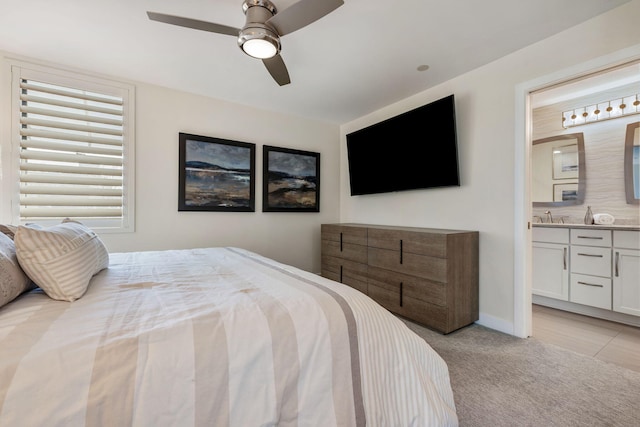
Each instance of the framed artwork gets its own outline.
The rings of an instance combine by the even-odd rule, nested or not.
[[[625,191],[627,204],[637,205],[640,204],[640,122],[635,122],[627,125],[625,143],[624,167]]]
[[[263,150],[263,212],[319,212],[320,180],[320,153],[269,146],[264,145]]]
[[[578,195],[578,183],[567,183],[563,184],[553,184],[554,196],[554,202],[569,201],[577,199]]]
[[[579,166],[579,158],[577,145],[573,144],[554,148],[553,153],[553,179],[559,179],[578,178]]]
[[[255,144],[184,133],[179,133],[179,190],[178,211],[222,211],[255,212]]]

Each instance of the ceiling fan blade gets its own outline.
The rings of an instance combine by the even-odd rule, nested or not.
[[[147,14],[150,20],[161,22],[184,27],[221,34],[234,36],[238,36],[240,29],[232,27],[199,20],[171,15],[147,11]]]
[[[270,58],[264,59],[262,61],[268,71],[276,82],[281,86],[285,85],[290,83],[290,79],[285,63],[280,55],[276,55]]]
[[[277,13],[271,18],[266,21],[266,24],[270,25],[275,28],[280,36],[291,33],[321,18],[334,10],[344,4],[343,0],[301,0],[289,7]]]

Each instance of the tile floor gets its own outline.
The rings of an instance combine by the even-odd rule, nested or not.
[[[584,354],[640,372],[640,328],[555,309],[534,304],[532,325],[534,338],[577,352]]]

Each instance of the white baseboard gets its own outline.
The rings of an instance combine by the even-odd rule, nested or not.
[[[533,303],[541,305],[588,316],[625,324],[633,326],[640,327],[640,317],[598,308],[550,298],[537,295],[533,295]]]

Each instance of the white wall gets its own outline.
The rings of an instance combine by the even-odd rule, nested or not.
[[[218,246],[235,246],[245,248],[286,263],[314,272],[320,272],[320,225],[325,222],[337,222],[339,214],[339,182],[337,168],[339,161],[339,129],[336,125],[269,112],[132,81],[136,87],[136,229],[134,233],[101,234],[102,239],[111,252]],[[256,144],[256,211],[243,213],[209,212],[178,212],[178,132],[223,138]],[[262,213],[262,148],[265,145],[320,152],[320,213]],[[6,66],[0,68],[1,93],[0,117],[0,151],[4,161],[9,154],[10,142],[9,124],[6,119],[9,106],[8,82],[11,80]],[[0,203],[5,203],[0,219],[3,223],[12,222],[6,208],[6,198],[4,194]],[[0,52],[0,59],[17,56]]]
[[[518,203],[524,190],[523,185],[515,185],[521,172],[516,169],[516,142],[525,128],[515,123],[525,123],[525,118],[516,116],[516,112],[525,110],[515,102],[523,96],[516,91],[519,85],[595,59],[638,44],[640,39],[634,29],[640,16],[640,0],[635,0],[612,11],[452,80],[342,126],[341,141],[340,221],[351,222],[475,230],[480,232],[480,323],[508,333],[516,331],[514,307],[514,290],[524,285],[514,266],[517,260],[513,254],[522,250],[513,246],[518,239],[514,231],[526,229],[526,222],[519,224]],[[349,191],[345,134],[437,99],[455,93],[461,179],[461,187],[409,191],[399,193],[351,197]]]

